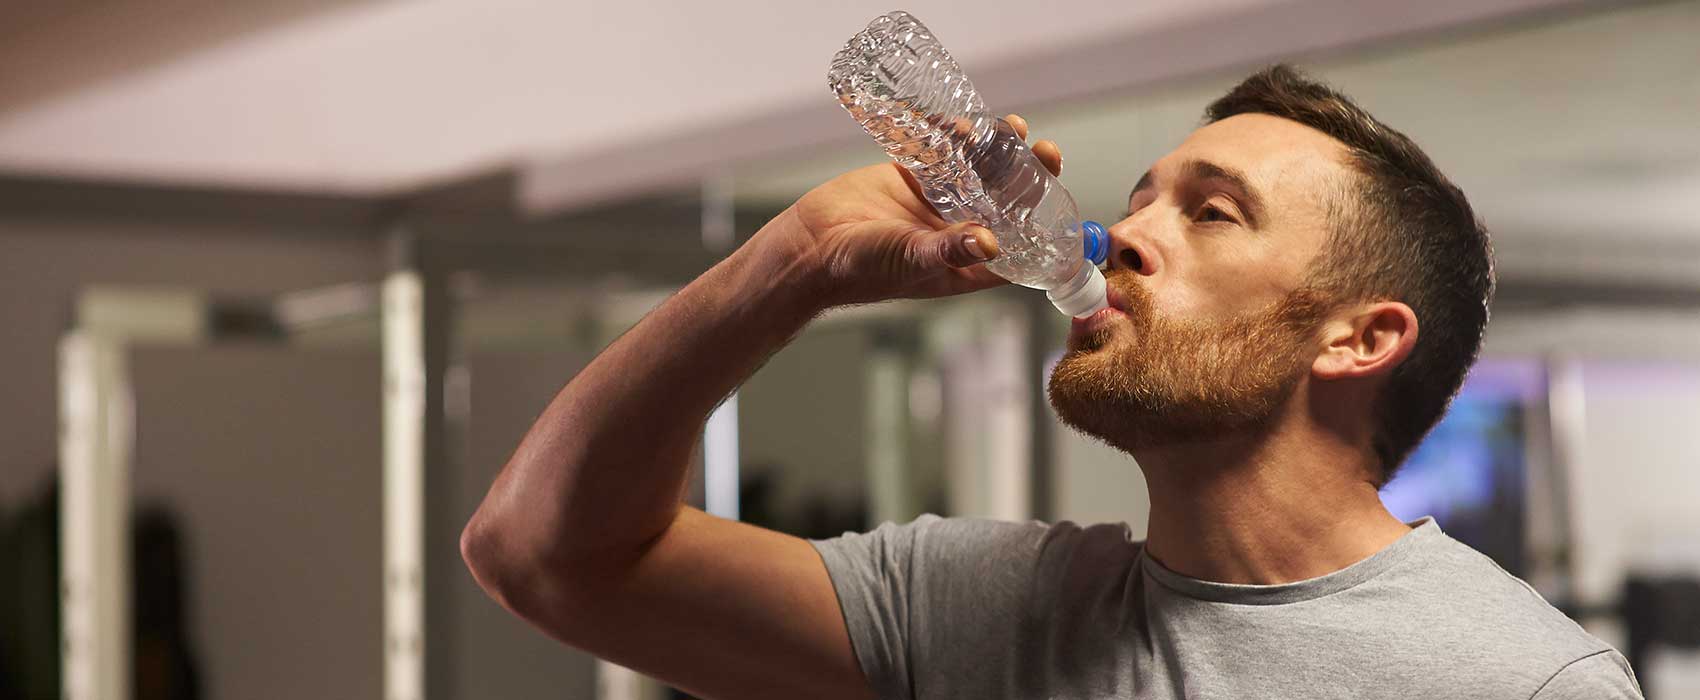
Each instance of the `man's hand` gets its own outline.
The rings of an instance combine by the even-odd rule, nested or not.
[[[971,223],[952,225],[940,218],[923,196],[919,185],[909,172],[892,161],[848,172],[806,193],[787,213],[791,226],[781,227],[771,241],[757,239],[753,244],[783,247],[786,255],[811,257],[818,265],[824,306],[872,302],[895,298],[926,298],[958,294],[1002,285],[1007,282],[978,264],[999,254],[996,238],[988,229]],[[1034,153],[1053,175],[1060,175],[1062,158],[1056,143],[1043,139],[1033,146]],[[1021,138],[1027,139],[1027,124],[1020,116],[1005,117]],[[788,221],[785,214],[774,221]]]

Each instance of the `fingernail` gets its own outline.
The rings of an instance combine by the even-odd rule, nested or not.
[[[975,233],[971,232],[963,236],[964,246],[974,259],[983,261],[989,259],[979,241],[978,237]]]

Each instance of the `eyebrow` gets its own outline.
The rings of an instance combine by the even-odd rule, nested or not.
[[[1243,173],[1234,168],[1202,160],[1189,160],[1180,167],[1183,174],[1187,179],[1224,181],[1237,190],[1243,203],[1249,223],[1255,226],[1261,220],[1264,209],[1263,201],[1258,191],[1252,187]],[[1129,202],[1139,193],[1154,186],[1152,172],[1148,169],[1138,181],[1128,198]]]

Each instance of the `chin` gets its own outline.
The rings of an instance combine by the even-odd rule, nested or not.
[[[1047,393],[1050,404],[1064,424],[1129,454],[1152,447],[1208,441],[1234,434],[1258,432],[1270,424],[1272,417],[1292,395],[1300,375],[1295,371],[1261,375],[1214,367],[1191,367],[1186,370],[1149,373],[1147,362],[1163,362],[1163,357],[1127,358],[1142,349],[1127,345],[1087,349],[1085,343],[1065,354],[1052,371]]]
[[[1115,349],[1108,347],[1105,339],[1089,337],[1073,341],[1070,348],[1053,368],[1047,387],[1048,402],[1062,422],[1078,431],[1123,449],[1126,435],[1141,419],[1136,415],[1143,407],[1130,406],[1123,395],[1113,387],[1118,384],[1117,354]]]

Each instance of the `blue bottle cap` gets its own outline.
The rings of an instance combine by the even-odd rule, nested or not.
[[[1085,257],[1095,265],[1102,265],[1107,258],[1110,246],[1107,232],[1100,224],[1094,221],[1083,221],[1082,226],[1084,253]]]

